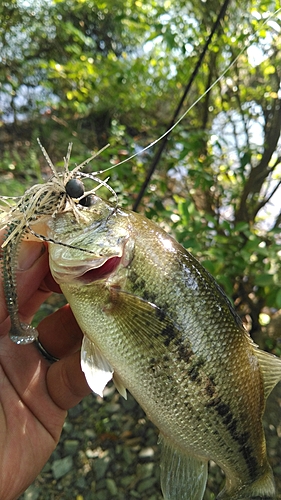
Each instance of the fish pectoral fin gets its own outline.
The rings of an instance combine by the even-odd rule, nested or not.
[[[162,435],[160,435],[161,453],[160,472],[162,492],[163,491],[164,500],[202,500],[205,491],[208,473],[208,461],[200,459],[192,455],[188,455],[174,448],[172,444],[167,441]]]
[[[103,391],[108,382],[113,378],[113,374],[114,370],[106,359],[97,347],[85,336],[84,336],[81,349],[81,368],[85,375],[88,384],[92,391],[99,395],[103,398]]]
[[[114,315],[115,320],[121,330],[125,332],[132,332],[136,335],[140,345],[144,345],[151,347],[152,339],[154,348],[157,352],[157,347],[162,348],[165,343],[166,347],[173,339],[180,338],[182,334],[177,326],[165,311],[154,304],[146,300],[131,293],[119,289],[111,288],[111,302],[112,306],[109,313]]]
[[[264,389],[265,397],[266,399],[275,386],[281,379],[281,359],[273,355],[259,349],[260,348],[255,348],[255,352],[258,358],[260,368],[262,373]]]

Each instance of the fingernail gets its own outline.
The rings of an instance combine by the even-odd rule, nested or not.
[[[22,242],[19,253],[18,258],[17,268],[21,271],[25,271],[31,268],[34,263],[44,254],[46,249],[44,244],[32,242],[26,243]]]

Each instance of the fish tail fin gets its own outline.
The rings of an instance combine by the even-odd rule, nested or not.
[[[179,450],[174,448],[163,436],[160,436],[160,442],[162,446],[161,453],[161,463],[160,467],[161,471],[161,484],[164,500],[202,500],[205,491],[208,471],[208,464],[207,460],[202,460],[192,455],[188,455]]]
[[[255,481],[240,488],[235,491],[231,490],[230,492],[227,487],[227,483],[224,490],[218,495],[217,500],[275,500],[275,484],[273,474],[271,467],[267,464],[263,473]]]

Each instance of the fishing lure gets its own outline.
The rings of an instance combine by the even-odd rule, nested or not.
[[[11,320],[10,337],[12,341],[18,344],[25,344],[32,343],[38,336],[38,330],[30,325],[21,322],[18,313],[18,303],[15,270],[20,242],[28,233],[43,241],[51,241],[63,246],[70,246],[58,241],[54,241],[41,234],[36,233],[32,227],[36,223],[47,217],[54,217],[66,209],[72,211],[77,221],[83,219],[83,208],[91,205],[94,193],[103,185],[112,193],[117,203],[117,196],[115,192],[107,183],[108,179],[102,180],[91,174],[84,173],[80,171],[97,155],[95,154],[71,170],[69,168],[72,144],[69,144],[67,154],[64,160],[64,166],[62,174],[57,171],[45,149],[38,139],[42,152],[52,172],[51,178],[45,184],[37,184],[28,189],[21,198],[2,197],[1,201],[6,206],[1,210],[7,212],[1,219],[2,227],[6,225],[6,231],[2,248],[2,268],[4,289],[8,311]],[[89,178],[98,183],[96,187],[86,193],[82,178]],[[9,199],[18,201],[14,205],[9,203]],[[86,253],[91,253],[88,249]]]

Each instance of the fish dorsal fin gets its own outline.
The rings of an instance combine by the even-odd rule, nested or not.
[[[160,466],[161,472],[161,484],[164,500],[202,500],[206,486],[208,471],[208,461],[200,459],[192,455],[188,455],[176,449],[161,435],[160,437],[161,451],[161,462]]]
[[[255,348],[255,352],[258,358],[260,368],[262,373],[264,388],[265,398],[267,398],[275,386],[281,379],[281,359],[273,355],[259,349],[260,348]]]
[[[86,378],[88,384],[92,391],[99,395],[103,398],[103,391],[108,382],[112,379],[113,375],[113,370],[111,366],[97,347],[85,336],[84,336],[81,349],[81,366]]]

